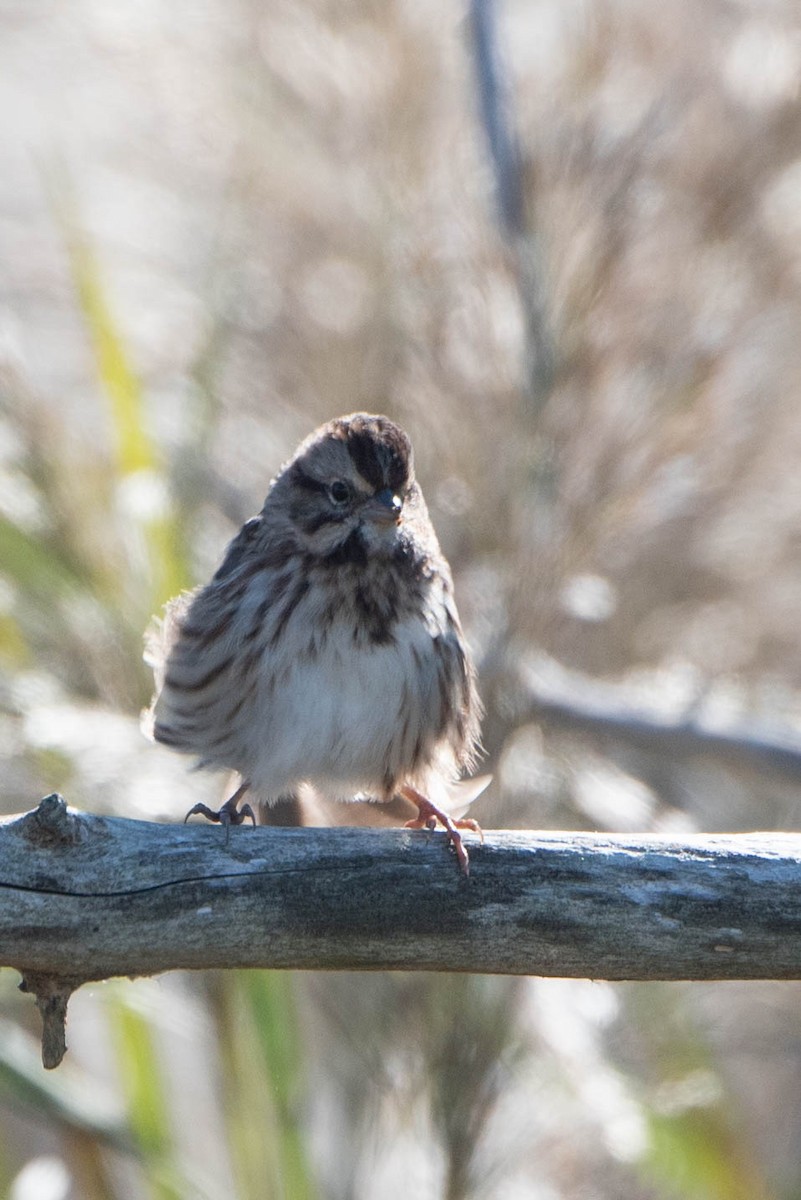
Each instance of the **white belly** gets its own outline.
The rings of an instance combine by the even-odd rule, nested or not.
[[[360,792],[381,793],[388,770],[401,771],[413,759],[415,746],[434,743],[434,732],[440,727],[440,702],[436,659],[430,634],[419,620],[396,626],[394,641],[389,645],[354,646],[350,634],[332,638],[313,660],[301,657],[288,666],[279,682],[270,688],[268,676],[262,679],[256,701],[258,708],[245,771],[260,798],[268,800],[293,792],[301,782],[310,783],[323,793],[343,799]]]

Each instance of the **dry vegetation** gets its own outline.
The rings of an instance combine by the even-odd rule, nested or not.
[[[170,820],[221,788],[140,739],[137,714],[149,695],[140,637],[150,613],[174,591],[206,576],[238,521],[259,507],[268,479],[297,441],[322,419],[363,406],[385,411],[409,428],[432,513],[454,567],[462,612],[481,663],[494,788],[477,806],[483,824],[598,828],[799,829],[798,784],[708,755],[680,759],[522,719],[519,676],[579,698],[594,686],[658,716],[800,737],[801,338],[801,25],[793,4],[509,1],[499,6],[504,75],[521,149],[523,232],[502,227],[479,109],[470,26],[463,5],[279,0],[125,5],[10,2],[0,11],[0,145],[0,743],[6,811],[19,811],[56,786],[75,805]],[[17,1200],[152,1197],[420,1197],[786,1200],[801,1193],[801,1070],[795,985],[658,986],[467,978],[252,975],[108,986],[74,999],[71,1073],[56,1085],[41,1077],[23,1027],[34,1018],[5,979],[0,1037],[0,1188]],[[534,347],[551,347],[552,371],[538,370]]]

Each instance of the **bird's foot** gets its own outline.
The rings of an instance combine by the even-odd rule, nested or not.
[[[201,802],[194,805],[187,813],[184,819],[185,824],[192,815],[201,815],[213,822],[222,824],[226,831],[226,843],[229,841],[231,825],[239,825],[249,818],[255,828],[256,820],[254,812],[249,803],[244,803],[240,809],[238,805],[239,801],[247,790],[249,784],[242,784],[226,802],[216,811]]]
[[[400,789],[402,795],[413,803],[418,810],[418,816],[404,823],[406,828],[435,830],[438,823],[442,825],[455,852],[460,868],[465,875],[469,875],[469,856],[459,830],[466,829],[478,833],[483,843],[483,832],[477,821],[471,818],[454,819],[448,813],[436,806],[426,797],[409,785]]]

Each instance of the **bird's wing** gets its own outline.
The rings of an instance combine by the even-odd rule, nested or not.
[[[261,529],[263,522],[263,516],[257,515],[247,520],[238,533],[232,540],[227,547],[223,561],[213,577],[213,581],[220,581],[232,573],[250,550]]]

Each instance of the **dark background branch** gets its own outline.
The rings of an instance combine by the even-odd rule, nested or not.
[[[495,0],[471,0],[469,26],[477,94],[479,120],[483,130],[494,181],[500,227],[512,255],[526,330],[526,360],[528,364],[528,394],[531,416],[538,415],[550,392],[557,367],[555,341],[550,318],[551,306],[545,254],[537,228],[534,197],[527,198],[523,154],[515,123],[507,63],[498,26],[498,8]]]
[[[655,713],[633,703],[623,687],[583,678],[579,686],[565,686],[526,684],[526,701],[517,715],[519,719],[577,731],[602,739],[631,745],[640,749],[677,758],[713,756],[721,762],[758,771],[767,771],[793,782],[801,781],[801,739],[772,727],[759,730],[752,720],[741,727],[714,728],[690,715],[675,719]]]

